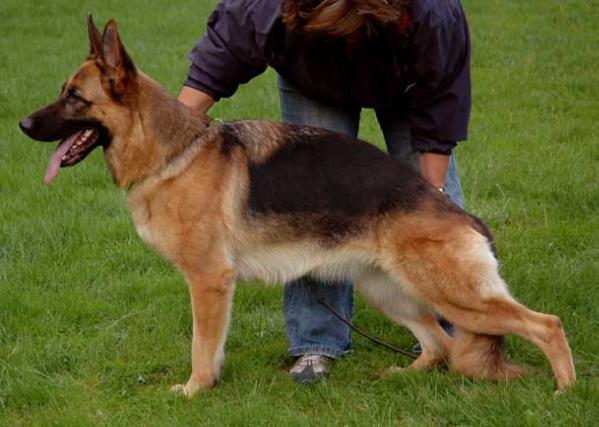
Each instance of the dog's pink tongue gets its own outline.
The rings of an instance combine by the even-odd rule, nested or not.
[[[46,172],[44,180],[45,185],[48,186],[50,185],[56,176],[60,167],[62,158],[67,152],[71,147],[83,131],[80,131],[70,136],[60,144],[54,153],[51,159]]]

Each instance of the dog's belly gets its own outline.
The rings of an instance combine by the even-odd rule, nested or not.
[[[359,277],[375,263],[371,254],[364,251],[348,249],[324,249],[315,244],[281,244],[265,247],[261,247],[236,254],[234,258],[235,268],[240,278],[247,280],[259,279],[269,283],[285,283],[306,275],[326,281],[345,280]]]

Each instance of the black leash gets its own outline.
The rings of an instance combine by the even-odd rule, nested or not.
[[[318,292],[318,298],[320,303],[337,318],[351,328],[351,329],[374,343],[405,356],[414,359],[416,359],[418,356],[412,353],[396,347],[369,335],[355,326],[349,321],[336,312],[324,299],[322,295]]]

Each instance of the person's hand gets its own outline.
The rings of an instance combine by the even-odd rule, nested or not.
[[[420,166],[420,170],[423,177],[439,190],[444,191],[445,183],[445,179],[447,174],[449,159],[448,155],[433,153],[421,152],[419,158]]]

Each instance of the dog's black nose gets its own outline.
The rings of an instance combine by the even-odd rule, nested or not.
[[[21,129],[24,133],[28,133],[33,128],[34,122],[30,117],[26,117],[26,118],[21,121],[20,121],[19,125]]]

